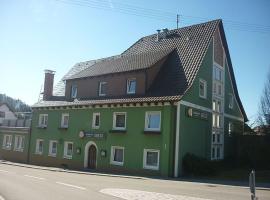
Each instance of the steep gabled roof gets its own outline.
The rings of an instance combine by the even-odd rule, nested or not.
[[[72,79],[76,79],[80,78],[97,76],[115,73],[125,72],[145,69],[150,67],[152,66],[170,53],[170,52],[174,50],[170,48],[168,49],[164,49],[159,51],[151,52],[153,51],[139,53],[137,54],[121,55],[120,57],[113,59],[107,59],[103,61],[99,62],[96,63],[80,72],[69,77],[65,80]]]

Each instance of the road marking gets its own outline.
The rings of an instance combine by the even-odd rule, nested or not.
[[[0,196],[0,200],[6,200],[1,196]]]
[[[39,177],[28,175],[23,175],[26,177],[37,179],[41,180],[45,180],[45,178]]]
[[[61,182],[55,182],[58,184],[66,186],[75,188],[83,190],[86,190],[86,188],[78,186],[65,183]]]
[[[127,200],[138,200],[136,199],[145,200],[150,200],[148,199],[155,200],[211,200],[209,199],[202,198],[196,197],[187,196],[181,195],[177,195],[167,194],[163,193],[151,192],[136,190],[125,189],[111,188],[106,188],[99,191],[99,192],[116,197]]]
[[[4,170],[0,170],[0,172],[7,173],[9,173],[9,171]],[[0,200],[1,200],[1,199],[0,198]]]

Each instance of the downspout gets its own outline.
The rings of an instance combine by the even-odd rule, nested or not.
[[[30,164],[30,152],[31,154],[30,150],[31,146],[32,132],[32,123],[33,115],[32,115],[29,129],[29,138],[28,145],[27,160],[27,164]]]
[[[176,129],[175,146],[175,155],[174,162],[175,160],[174,165],[174,177],[176,178],[178,177],[179,161],[179,140],[180,128],[179,130],[180,126],[180,103],[182,101],[180,101],[178,102],[177,103],[176,123]]]

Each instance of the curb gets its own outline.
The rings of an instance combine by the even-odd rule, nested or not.
[[[14,166],[24,167],[26,168],[37,169],[49,171],[58,172],[62,172],[78,174],[93,175],[100,176],[115,177],[122,178],[139,179],[144,180],[149,179],[145,177],[133,176],[123,175],[109,174],[105,173],[89,172],[80,171],[64,169],[59,168],[45,167],[38,166],[26,164],[15,163],[8,161],[0,160],[0,164],[2,164]],[[2,200],[1,197],[0,200]]]

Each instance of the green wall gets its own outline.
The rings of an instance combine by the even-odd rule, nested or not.
[[[173,158],[172,156],[173,146],[172,140],[175,129],[174,120],[175,110],[174,106],[156,106],[152,107],[126,107],[78,109],[58,110],[35,110],[33,114],[31,149],[31,163],[52,165],[53,163],[62,164],[67,164],[75,168],[83,169],[84,159],[84,150],[85,146],[88,141],[94,141],[98,147],[97,168],[107,170],[109,169],[121,171],[136,172],[155,174],[166,176],[172,175]],[[145,112],[148,111],[161,111],[161,134],[157,135],[153,134],[144,134]],[[160,163],[158,171],[143,169],[143,149],[156,149],[160,150]],[[100,128],[95,132],[102,132],[106,134],[106,139],[84,138],[83,139],[79,138],[79,133],[81,130],[88,131],[92,130],[92,116],[94,112],[99,112],[101,120]],[[126,125],[127,129],[127,133],[109,133],[113,125],[113,112],[127,112],[127,120]],[[121,146],[125,148],[124,153],[124,166],[119,166],[111,165],[110,160],[111,146]],[[63,159],[64,141],[70,141],[74,142],[74,148],[81,147],[81,154],[76,154],[74,151],[72,160]],[[49,146],[49,140],[58,140],[58,150],[56,159],[48,156]],[[40,113],[48,114],[48,127],[44,129],[37,128],[38,124],[38,117]],[[61,113],[69,113],[69,128],[66,130],[59,129],[61,120]],[[45,145],[43,151],[43,155],[35,155],[36,139],[44,139]],[[108,156],[104,157],[100,157],[100,150],[106,150]]]

